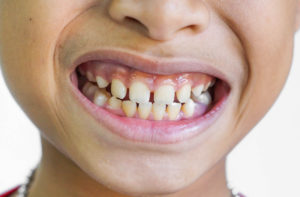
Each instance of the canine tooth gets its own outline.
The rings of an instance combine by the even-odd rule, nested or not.
[[[146,103],[143,103],[139,104],[138,110],[139,116],[141,119],[147,119],[150,114],[152,107],[152,103],[150,102]]]
[[[117,79],[113,79],[111,85],[111,91],[112,95],[120,99],[123,99],[126,95],[127,89],[121,80]]]
[[[152,108],[153,116],[154,120],[162,120],[164,116],[166,110],[166,106],[165,104],[153,103]]]
[[[121,109],[122,101],[118,99],[115,97],[111,97],[108,101],[109,108],[115,110]]]
[[[199,85],[195,87],[192,89],[192,91],[193,95],[197,97],[198,96],[200,96],[204,88],[204,85]]]
[[[107,101],[110,97],[110,94],[104,90],[100,90],[98,89],[95,93],[93,102],[95,102],[93,103],[99,106],[103,106]]]
[[[129,92],[129,96],[130,100],[139,103],[148,103],[150,98],[150,91],[146,84],[145,84],[141,82],[133,82],[130,87]]]
[[[160,86],[156,91],[155,89],[154,96],[154,102],[158,104],[169,104],[173,103],[175,94],[175,90],[173,86],[169,85],[162,85],[164,86]]]
[[[86,74],[87,79],[92,82],[96,82],[95,78],[91,72],[89,71],[87,71]]]
[[[97,75],[96,80],[97,84],[99,88],[106,88],[109,84],[107,80],[102,77],[98,76]]]
[[[193,100],[191,99],[189,99],[184,105],[183,103],[182,110],[183,112],[186,117],[190,117],[193,116],[195,108],[195,104]]]
[[[191,91],[191,85],[189,84],[187,84],[183,86],[177,91],[176,90],[176,95],[178,100],[180,103],[184,103],[190,99]]]
[[[212,100],[210,93],[207,91],[203,93],[198,97],[194,97],[195,100],[200,103],[207,105],[211,104]]]
[[[126,100],[128,101],[123,101],[122,104],[122,108],[127,117],[132,117],[136,114],[137,108],[137,104],[134,102],[130,101]]]
[[[181,108],[181,104],[179,103],[171,103],[173,104],[169,104],[167,108],[167,112],[168,114],[169,120],[176,120]]]

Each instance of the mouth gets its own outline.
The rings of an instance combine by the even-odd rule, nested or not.
[[[212,69],[207,65],[203,65],[186,61],[179,61],[165,62],[149,59],[131,54],[113,51],[107,51],[105,52],[96,52],[84,55],[75,61],[70,78],[72,83],[72,87],[75,96],[93,118],[110,131],[124,139],[136,142],[163,144],[177,143],[186,140],[203,132],[215,122],[224,110],[227,99],[230,93],[230,86],[221,72]]]

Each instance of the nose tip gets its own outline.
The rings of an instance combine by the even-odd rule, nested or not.
[[[191,34],[197,34],[205,30],[209,24],[210,17],[209,16],[209,10],[201,0],[197,1],[192,1],[196,3],[185,0],[145,0],[141,1],[131,0],[112,0],[109,10],[109,13],[112,19],[116,21],[121,23],[128,19],[133,23],[138,26],[143,26],[147,31],[147,35],[151,38],[157,40],[169,40],[176,36],[177,34],[185,32],[189,32]]]

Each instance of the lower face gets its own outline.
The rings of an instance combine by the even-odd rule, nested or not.
[[[296,1],[277,0],[255,1],[237,3],[233,0],[224,3],[213,0],[204,4],[210,15],[207,27],[196,35],[181,31],[171,39],[158,41],[146,33],[135,23],[117,23],[107,12],[111,5],[109,1],[79,0],[74,3],[49,0],[43,1],[37,0],[19,1],[9,0],[1,2],[0,30],[1,46],[0,52],[4,77],[13,95],[35,124],[40,128],[42,135],[90,176],[100,183],[122,193],[135,194],[171,193],[186,187],[201,177],[228,153],[231,149],[261,118],[271,106],[281,90],[289,70],[293,45],[294,24]],[[19,15],[11,10],[20,9]]]

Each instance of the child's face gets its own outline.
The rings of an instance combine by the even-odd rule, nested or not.
[[[262,118],[277,97],[285,81],[290,68],[294,33],[297,26],[297,0],[253,0],[249,1],[233,0],[164,0],[146,0],[142,1],[128,0],[109,1],[103,0],[1,0],[0,5],[0,34],[2,70],[7,84],[15,98],[27,114],[40,129],[44,137],[98,182],[118,191],[130,193],[162,193],[175,191],[190,184],[203,175],[227,154],[230,149]],[[79,72],[74,72],[79,63],[85,63],[91,60],[95,61],[80,66],[82,73],[101,75],[109,83],[114,82],[105,90],[122,99],[111,98],[107,93],[102,93],[107,85],[99,82],[103,89],[98,92],[97,102],[102,108],[92,104],[95,88],[82,88],[86,76],[80,76]],[[191,94],[192,101],[185,97],[197,86],[205,85],[214,79],[217,83],[199,96],[196,89]],[[116,79],[121,80],[127,89],[136,81],[135,87],[123,98],[126,93]],[[167,114],[161,121],[160,111]],[[78,86],[75,83],[78,78],[83,79]],[[171,104],[170,96],[175,99],[176,104]],[[151,115],[147,118],[147,109],[152,110]],[[147,96],[149,88],[151,93],[149,101]],[[140,109],[135,112],[136,101]],[[120,101],[131,100],[123,103],[119,109]],[[203,115],[200,110],[204,110],[209,116]],[[213,97],[210,104],[208,93]],[[169,107],[165,113],[163,106]],[[167,121],[173,118],[178,120]]]

